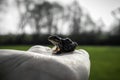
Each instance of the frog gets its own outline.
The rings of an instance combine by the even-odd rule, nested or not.
[[[56,35],[51,35],[53,36],[49,36],[48,39],[54,46],[53,53],[51,54],[57,55],[65,53],[73,52],[76,48],[78,44],[76,44],[78,43],[73,41],[69,38],[63,38]]]

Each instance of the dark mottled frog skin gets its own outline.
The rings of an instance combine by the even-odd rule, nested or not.
[[[68,52],[74,51],[77,45],[79,45],[75,42],[74,42],[69,38],[62,38],[58,36],[49,36],[48,39],[54,46],[55,44],[56,49],[54,50],[53,54],[57,54],[56,55]]]

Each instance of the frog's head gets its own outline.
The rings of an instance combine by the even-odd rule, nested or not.
[[[60,43],[62,39],[61,37],[54,35],[53,36],[49,36],[48,39],[52,44],[56,45],[60,44]]]

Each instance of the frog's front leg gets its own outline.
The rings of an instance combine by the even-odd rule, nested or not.
[[[59,51],[58,51],[54,54],[57,55],[59,55],[63,52]]]
[[[60,48],[56,46],[53,48],[53,50],[52,54],[58,54],[58,53],[60,50]]]

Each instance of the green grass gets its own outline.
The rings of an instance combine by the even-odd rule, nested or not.
[[[91,67],[90,80],[120,80],[120,61],[119,63],[120,59],[120,47],[115,47],[103,46],[105,47],[96,46],[92,47],[94,46],[90,47],[92,46],[82,46],[78,48],[82,48],[88,51],[90,55],[91,65]]]
[[[91,67],[90,80],[120,80],[120,61],[119,63],[120,59],[120,47],[116,47],[104,46],[80,46],[76,48],[79,49],[84,49],[88,51],[90,55],[91,65]],[[22,45],[24,46],[20,45],[22,46],[17,45],[19,46],[0,46],[0,49],[13,49],[22,50],[26,50],[30,48],[32,46]]]

